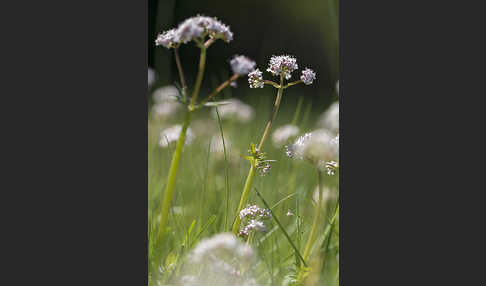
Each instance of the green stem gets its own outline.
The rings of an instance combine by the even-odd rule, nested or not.
[[[236,215],[235,221],[233,225],[233,233],[237,235],[240,225],[240,221],[239,214],[243,207],[245,203],[251,189],[251,185],[254,177],[255,171],[255,162],[252,162],[245,184],[240,200],[240,202],[237,210]],[[276,117],[278,112],[283,91],[282,85],[284,79],[282,74],[280,77],[280,87],[278,90],[276,101],[275,100],[273,111],[271,117],[266,126],[265,130],[258,146],[258,149],[261,153],[261,148],[262,148],[266,138],[271,128],[272,124]]]
[[[255,167],[253,163],[252,162],[249,173],[246,180],[242,195],[241,196],[237,212],[236,213],[236,217],[235,221],[233,225],[233,229],[232,230],[235,235],[239,233],[238,232],[240,227],[240,219],[239,214],[241,210],[242,210],[251,189],[251,187],[255,172]]]
[[[170,208],[175,185],[176,181],[179,164],[182,151],[185,141],[187,130],[190,124],[192,112],[188,111],[186,114],[181,133],[177,142],[176,148],[172,158],[168,176],[168,180],[164,194],[164,198],[162,202],[161,209],[161,218],[159,226],[158,235],[158,239],[161,243],[165,232],[165,229]]]
[[[318,200],[317,205],[315,211],[312,227],[306,244],[304,250],[304,255],[303,253],[304,260],[307,260],[310,253],[310,250],[314,240],[318,226],[319,222],[319,216],[321,211],[322,201],[322,172],[318,170]],[[297,280],[298,282],[302,282],[302,279],[305,272],[305,269],[302,267],[298,275]]]
[[[207,102],[215,96],[217,95],[233,81],[235,81],[239,76],[238,74],[234,74],[233,76],[221,84],[220,85],[216,90],[211,93],[206,99],[202,100],[198,107],[201,107]]]
[[[271,117],[266,126],[264,133],[258,146],[258,150],[261,151],[262,148],[266,138],[272,126],[272,124],[276,117],[279,109],[281,99],[283,92],[283,86],[282,88],[283,82],[283,75],[281,75],[280,78],[280,87],[278,90],[276,101],[275,100],[273,111]]]
[[[189,108],[190,111],[194,110],[195,105],[199,92],[204,74],[206,58],[206,49],[205,47],[201,47],[200,59],[199,64],[199,68],[195,84],[190,103]]]
[[[184,101],[186,101],[187,86],[185,80],[185,79],[182,67],[180,60],[178,51],[178,47],[175,47],[174,50],[175,57],[176,63],[178,70],[181,83],[182,86],[183,96]]]

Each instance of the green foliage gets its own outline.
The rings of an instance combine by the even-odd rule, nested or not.
[[[148,166],[148,228],[149,285],[156,285],[158,280],[165,286],[180,271],[189,252],[201,239],[230,230],[239,201],[250,163],[246,158],[251,143],[257,141],[262,133],[272,107],[273,95],[261,93],[256,96],[249,95],[242,99],[254,107],[256,116],[250,123],[245,123],[212,116],[210,112],[214,107],[201,109],[194,112],[191,127],[196,136],[193,142],[183,148],[179,171],[168,219],[163,244],[157,245],[156,240],[160,218],[160,205],[167,182],[167,176],[175,144],[163,149],[158,145],[160,131],[169,126],[183,123],[184,114],[178,114],[169,119],[161,120],[149,115]],[[254,265],[256,277],[260,285],[293,285],[303,260],[299,256],[311,228],[314,209],[313,193],[317,185],[317,176],[314,166],[305,162],[292,160],[286,157],[284,148],[276,148],[271,144],[271,133],[265,148],[265,158],[274,160],[270,173],[265,176],[256,175],[253,184],[261,195],[262,200],[252,188],[247,202],[271,209],[275,223],[266,233],[256,233],[251,242],[257,253],[259,262]],[[336,198],[328,203],[329,209],[321,213],[329,216],[321,225],[307,264],[314,269],[318,265],[317,285],[338,285],[339,229],[339,215],[335,211]],[[326,107],[316,107],[312,110],[312,101],[305,99],[291,103],[292,98],[284,97],[281,111],[272,131],[282,125],[295,121],[301,129],[301,133],[314,129],[317,117]],[[211,151],[210,143],[213,136],[225,137],[224,156],[219,157]],[[324,175],[323,184],[337,194],[338,177]],[[295,119],[295,106],[303,111],[299,119]],[[309,272],[309,280],[316,274]],[[256,151],[253,146],[251,154],[255,155]],[[294,215],[287,215],[289,210]]]

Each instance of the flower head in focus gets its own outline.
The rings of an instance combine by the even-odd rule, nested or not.
[[[252,71],[253,71],[256,65],[256,63],[252,60],[245,56],[241,55],[236,55],[230,62],[231,67],[233,71],[233,73],[241,75],[246,75]]]
[[[258,69],[256,69],[248,74],[248,81],[251,89],[252,88],[262,88],[264,87],[264,83],[262,75],[262,72]]]
[[[309,85],[313,83],[313,82],[316,78],[316,74],[312,69],[306,68],[306,69],[302,71],[302,74],[300,79],[302,80],[304,84]]]
[[[287,55],[283,55],[281,56],[272,56],[269,63],[269,68],[268,66],[267,71],[272,73],[274,76],[278,76],[283,75],[285,79],[289,79],[291,78],[291,74],[294,70],[298,69],[298,66],[295,58]]]
[[[250,233],[254,231],[258,232],[262,232],[266,231],[266,227],[263,221],[264,220],[271,218],[271,212],[266,209],[260,208],[256,205],[251,205],[241,210],[239,216],[243,222],[240,230],[239,235],[243,237],[247,237]]]

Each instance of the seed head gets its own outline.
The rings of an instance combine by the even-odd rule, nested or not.
[[[262,72],[258,69],[256,69],[248,74],[248,80],[250,88],[263,88],[264,86],[264,84],[262,76]]]
[[[233,59],[230,62],[231,67],[233,71],[233,73],[241,75],[246,75],[252,71],[253,71],[256,65],[256,63],[252,60],[245,56],[241,55],[240,56],[236,55],[235,55]]]
[[[289,79],[291,78],[291,74],[294,70],[298,69],[298,66],[295,58],[287,55],[283,55],[281,56],[272,56],[269,63],[269,68],[268,66],[267,71],[272,73],[274,76],[278,76],[282,75],[286,78],[284,79]]]
[[[302,74],[300,79],[305,83],[303,84],[309,85],[313,83],[313,82],[316,78],[316,73],[312,70],[308,68],[306,68],[306,69],[302,71]]]

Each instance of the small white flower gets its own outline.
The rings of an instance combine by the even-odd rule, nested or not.
[[[161,132],[160,137],[159,145],[164,148],[167,148],[171,143],[176,142],[179,138],[180,134],[182,130],[182,126],[178,124],[170,127],[166,129]],[[194,134],[190,128],[188,128],[186,132],[185,145],[190,145],[194,139]]]
[[[248,80],[250,88],[262,88],[264,87],[264,83],[262,75],[262,72],[258,69],[256,69],[248,74]]]
[[[282,75],[286,78],[284,79],[289,79],[291,78],[291,74],[294,70],[298,69],[298,66],[295,58],[287,55],[283,55],[281,56],[272,56],[269,63],[269,68],[268,66],[267,71],[272,73],[274,76],[278,76]]]
[[[297,126],[288,124],[290,125],[285,125],[278,128],[273,132],[272,139],[273,142],[276,147],[280,147],[288,141],[298,135],[299,131],[299,129]]]
[[[287,211],[286,216],[294,216],[294,214],[290,211],[292,210],[288,210],[288,213]]]
[[[312,70],[308,68],[306,68],[306,69],[302,71],[302,74],[300,79],[302,80],[304,84],[309,85],[313,83],[313,82],[316,78],[316,73]]]
[[[256,63],[252,60],[247,57],[240,55],[241,56],[236,55],[230,62],[231,67],[233,71],[233,73],[241,75],[245,75],[254,70]]]

